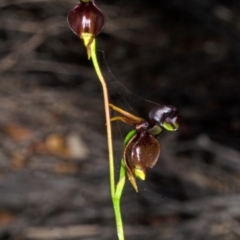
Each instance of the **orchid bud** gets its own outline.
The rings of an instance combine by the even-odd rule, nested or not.
[[[93,40],[101,31],[104,26],[105,20],[105,18],[103,14],[96,5],[95,6],[94,0],[81,0],[79,4],[74,7],[73,9],[68,12],[68,14],[67,18],[69,26],[74,33],[78,36],[84,40],[84,43],[86,47],[90,46]]]

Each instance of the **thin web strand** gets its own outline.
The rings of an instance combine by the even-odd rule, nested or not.
[[[107,70],[111,77],[110,80],[108,77],[107,82],[110,88],[113,86],[114,90],[118,95],[131,110],[135,113],[137,112],[132,108],[132,107],[129,102],[130,102],[130,98],[134,97],[139,99],[145,102],[150,103],[155,105],[159,105],[159,104],[155,102],[138,95],[130,90],[119,81],[118,80],[112,72],[108,64],[106,59],[105,52],[102,50],[97,50],[102,54],[103,64],[106,66]],[[122,89],[126,94],[126,96],[123,95],[125,94],[118,89]]]

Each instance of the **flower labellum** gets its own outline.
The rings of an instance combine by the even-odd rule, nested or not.
[[[93,0],[81,0],[79,4],[74,7],[73,9],[68,12],[68,14],[67,18],[69,26],[74,33],[78,36],[84,40],[84,43],[87,48],[89,48],[93,40],[101,31],[104,26],[105,20],[105,18],[103,14],[95,4]]]
[[[145,181],[146,175],[146,170],[154,166],[158,160],[160,153],[160,145],[156,138],[150,134],[145,131],[140,131],[130,132],[130,136],[127,136],[128,140],[125,146],[124,155],[124,160],[127,170],[128,177],[135,190],[138,191],[136,182],[135,177]]]

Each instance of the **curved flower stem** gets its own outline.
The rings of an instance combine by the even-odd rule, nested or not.
[[[106,83],[99,66],[96,54],[96,41],[94,38],[90,46],[91,56],[92,61],[97,75],[99,79],[102,86],[103,92],[104,104],[106,123],[107,137],[109,156],[109,160],[110,180],[110,187],[112,199],[114,197],[115,193],[115,186],[114,167],[114,161],[113,150],[112,135],[111,124],[109,106],[109,102],[108,91]]]
[[[97,75],[102,86],[103,91],[104,103],[105,114],[106,122],[107,137],[109,157],[109,161],[110,183],[110,188],[113,205],[115,216],[117,229],[118,239],[120,240],[124,240],[124,234],[121,214],[120,205],[120,201],[122,193],[123,188],[125,183],[125,166],[121,166],[120,175],[120,180],[115,189],[114,164],[113,148],[112,137],[111,122],[110,118],[109,103],[108,91],[106,83],[99,66],[96,54],[96,42],[95,37],[87,47],[88,57],[91,58]]]
[[[126,174],[126,167],[124,162],[122,159],[121,164],[119,179],[119,182],[117,183],[115,195],[113,199],[114,208],[115,212],[116,221],[118,233],[118,238],[122,240],[124,240],[124,232],[122,220],[121,213],[120,202],[123,190],[125,184]]]

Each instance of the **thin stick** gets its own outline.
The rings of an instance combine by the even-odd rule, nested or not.
[[[107,137],[109,156],[109,166],[110,182],[110,186],[111,194],[113,205],[114,210],[117,229],[118,239],[120,240],[124,240],[124,234],[121,214],[120,205],[121,192],[122,192],[125,181],[125,176],[123,180],[119,182],[116,189],[116,194],[115,191],[115,182],[114,171],[115,173],[114,166],[114,161],[113,150],[112,135],[111,124],[109,106],[109,102],[108,91],[106,83],[99,66],[96,54],[96,42],[95,38],[94,38],[89,47],[90,52],[90,56],[92,60],[96,73],[101,83],[103,91],[104,103],[106,122]],[[120,176],[124,173],[121,166]],[[119,194],[120,192],[120,196],[119,198]]]

